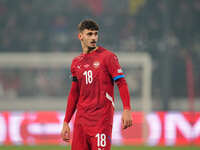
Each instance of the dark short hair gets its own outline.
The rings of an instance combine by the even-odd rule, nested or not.
[[[78,26],[78,31],[81,32],[86,29],[91,30],[97,30],[98,32],[99,28],[99,27],[97,23],[91,19],[86,19],[82,21],[81,21],[79,25]]]

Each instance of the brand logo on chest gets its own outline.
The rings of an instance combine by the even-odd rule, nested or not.
[[[81,69],[81,66],[79,65],[76,67],[79,69]]]

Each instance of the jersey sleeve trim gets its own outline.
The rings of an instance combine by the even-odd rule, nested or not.
[[[123,75],[119,75],[113,78],[114,82],[115,81],[121,78],[122,78],[126,77]]]

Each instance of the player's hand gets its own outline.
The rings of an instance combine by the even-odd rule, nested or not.
[[[61,132],[61,136],[63,140],[63,141],[68,142],[70,142],[70,128],[68,124],[68,122],[67,124],[64,120],[63,127]]]
[[[122,128],[125,129],[132,126],[132,115],[131,110],[126,109],[123,111],[122,118]]]

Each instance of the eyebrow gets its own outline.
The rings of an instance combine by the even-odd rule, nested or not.
[[[91,31],[86,34],[97,34],[98,32],[99,31],[93,32]]]

